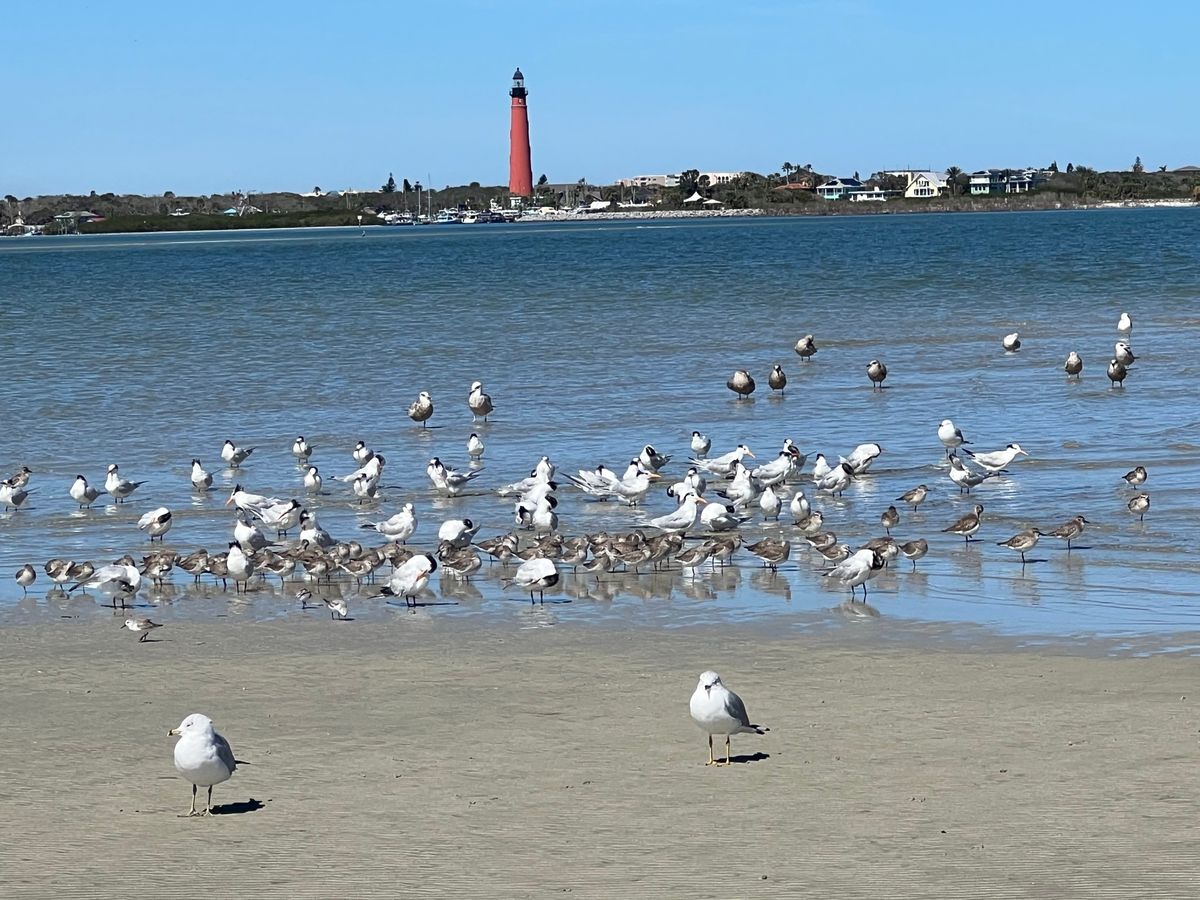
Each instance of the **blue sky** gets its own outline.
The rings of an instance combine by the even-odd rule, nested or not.
[[[438,184],[507,182],[508,80],[518,64],[528,79],[534,175],[607,182],[623,176],[684,169],[777,171],[785,160],[837,174],[917,166],[973,168],[1075,162],[1102,168],[1127,168],[1138,154],[1148,168],[1200,163],[1194,42],[1200,31],[1200,3],[1162,0],[1151,8],[1103,2],[973,4],[879,0],[688,2],[681,0],[444,0],[440,4],[300,0],[68,2],[4,4],[6,125],[0,147],[0,195],[75,192],[195,193],[379,186],[389,174]]]

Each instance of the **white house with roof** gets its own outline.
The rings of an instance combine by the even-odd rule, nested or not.
[[[836,200],[863,189],[864,185],[858,178],[833,178],[816,188],[816,192],[819,197],[826,200]]]
[[[904,192],[904,198],[931,198],[940,196],[947,189],[947,181],[946,174],[929,171],[911,173],[908,184]]]
[[[969,182],[969,191],[971,195],[1006,194],[1026,193],[1035,188],[1045,177],[1041,171],[1033,168],[1018,170],[992,168],[972,173]]]

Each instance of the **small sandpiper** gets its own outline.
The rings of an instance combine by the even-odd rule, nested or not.
[[[1148,477],[1147,471],[1145,467],[1138,465],[1121,477],[1130,485],[1133,486],[1139,486],[1145,483]]]
[[[33,566],[29,564],[24,564],[15,574],[15,581],[22,587],[24,594],[28,594],[28,589],[36,580],[36,571]]]
[[[1139,515],[1139,521],[1144,521],[1145,514],[1150,508],[1150,496],[1146,493],[1138,493],[1129,501],[1128,506],[1130,512]]]
[[[928,549],[928,542],[924,539],[919,539],[901,544],[899,548],[902,554],[913,563],[913,571],[916,571],[916,565],[917,561],[927,555]]]
[[[890,535],[891,529],[897,526],[900,521],[900,516],[894,505],[890,505],[880,516],[880,523],[885,528],[885,532]]]
[[[981,524],[981,515],[984,509],[983,505],[977,503],[971,512],[963,516],[947,528],[943,529],[943,533],[959,535],[964,537],[965,542],[969,543],[972,536],[980,530]]]
[[[1022,567],[1026,564],[1025,554],[1033,549],[1037,544],[1042,533],[1036,528],[1031,528],[1017,534],[1003,542],[998,542],[998,546],[1002,546],[1018,552],[1021,557]]]
[[[142,633],[139,642],[145,642],[149,636],[150,632],[154,629],[162,627],[162,625],[153,622],[147,618],[129,618],[124,621],[122,627],[136,633]]]
[[[1091,524],[1083,515],[1079,515],[1049,532],[1050,536],[1066,540],[1068,552],[1071,550],[1073,540],[1078,538],[1083,533],[1085,524]]]
[[[914,512],[925,500],[929,492],[929,488],[924,484],[921,484],[916,487],[906,492],[896,499],[912,506]]]

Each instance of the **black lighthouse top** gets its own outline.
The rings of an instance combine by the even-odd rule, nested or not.
[[[527,95],[527,91],[524,85],[524,78],[519,68],[517,68],[513,76],[513,86],[510,92],[510,96],[514,98],[525,98]]]

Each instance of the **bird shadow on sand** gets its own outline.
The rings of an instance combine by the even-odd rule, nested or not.
[[[155,638],[149,637],[144,640],[140,640],[135,643],[144,644],[150,644],[155,643],[166,642],[166,639],[160,638]]]
[[[730,759],[730,764],[749,764],[764,761],[770,758],[770,754],[762,752],[756,752],[751,754],[733,755]]]
[[[233,815],[257,812],[265,808],[266,804],[269,800],[265,802],[252,798],[248,800],[212,806],[211,811],[212,815]]]
[[[458,601],[420,601],[406,604],[390,601],[386,601],[388,607],[413,609],[430,607],[459,605]]]

